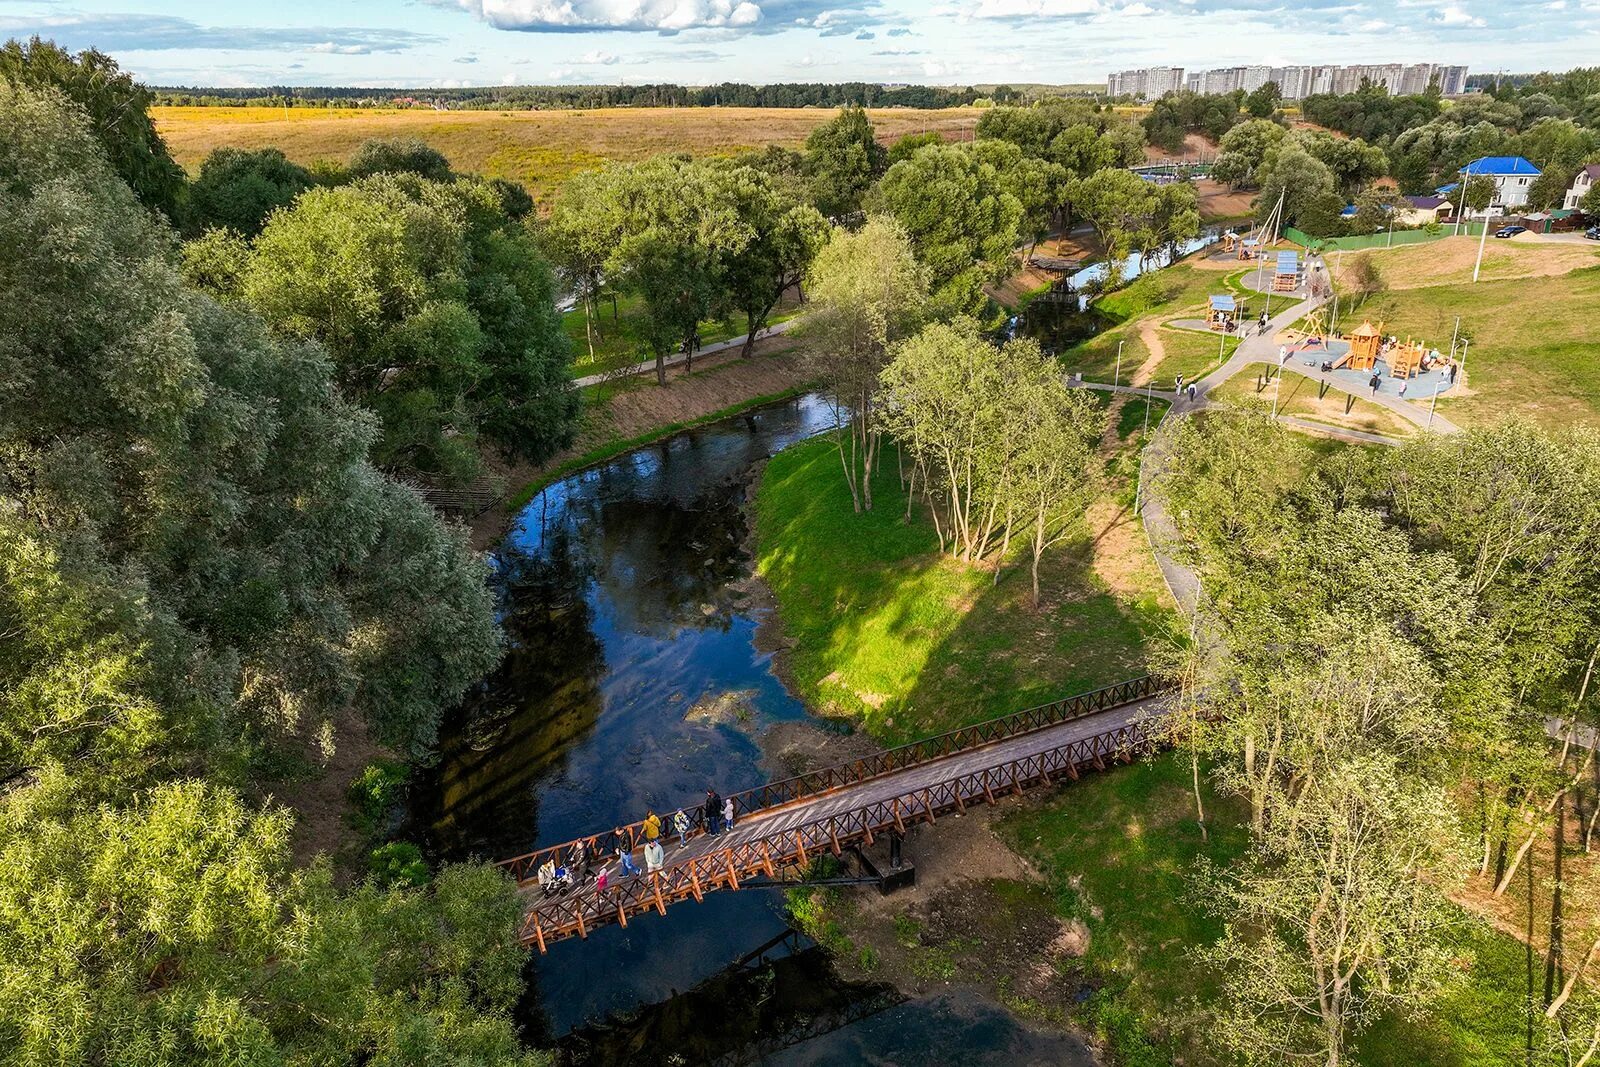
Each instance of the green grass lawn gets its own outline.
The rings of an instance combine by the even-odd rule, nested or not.
[[[1600,268],[1589,268],[1564,275],[1390,291],[1371,298],[1358,312],[1361,317],[1383,322],[1385,331],[1403,337],[1418,337],[1447,351],[1456,315],[1461,316],[1463,334],[1472,340],[1466,356],[1467,385],[1473,395],[1439,401],[1439,412],[1461,425],[1481,425],[1512,416],[1528,417],[1551,428],[1580,423],[1600,424],[1600,370],[1597,366],[1597,334],[1600,330]]]
[[[1157,388],[1173,388],[1176,375],[1182,373],[1186,382],[1193,381],[1222,365],[1233,353],[1240,343],[1240,337],[1210,332],[1202,333],[1190,330],[1162,329],[1160,335],[1165,357],[1155,367],[1154,380]]]
[[[1188,1026],[1219,993],[1218,976],[1193,961],[1191,948],[1217,939],[1223,928],[1192,893],[1190,875],[1201,856],[1223,867],[1241,855],[1247,846],[1246,810],[1240,801],[1218,796],[1203,778],[1210,840],[1203,840],[1195,823],[1189,764],[1181,755],[1167,754],[1107,773],[1088,776],[1054,793],[1043,804],[1007,814],[997,828],[1003,838],[1044,872],[1060,915],[1083,922],[1091,936],[1083,963],[1096,992],[1085,1005],[1084,1021],[1108,1040],[1121,1067],[1163,1067],[1178,1060],[1195,1067],[1225,1064],[1200,1028]],[[1465,920],[1457,936],[1462,979],[1419,1016],[1383,1016],[1353,1046],[1352,1062],[1365,1067],[1462,1067],[1522,1063],[1523,946],[1475,921]]]
[[[875,482],[875,510],[854,514],[833,440],[828,436],[792,447],[776,456],[766,469],[756,502],[757,566],[776,596],[787,635],[796,642],[789,664],[800,694],[816,709],[857,719],[885,743],[899,743],[1142,674],[1144,643],[1167,618],[1154,592],[1130,600],[1111,594],[1092,571],[1087,537],[1070,540],[1048,554],[1040,571],[1045,604],[1037,613],[1030,608],[1027,567],[1008,568],[995,588],[989,568],[968,566],[938,554],[933,526],[920,515],[908,524],[891,448]]]
[[[626,293],[617,295],[615,309],[609,295],[601,300],[590,324],[587,328],[585,312],[581,305],[563,315],[563,327],[571,343],[574,355],[573,374],[578,377],[602,373],[653,359],[640,333],[641,300],[637,295]],[[743,314],[736,314],[725,320],[711,320],[701,324],[700,333],[704,345],[710,345],[744,335],[746,331]],[[770,326],[794,317],[799,311],[798,305],[781,304],[768,319]],[[590,354],[588,327],[593,328],[594,352]]]
[[[1235,280],[1239,272],[1230,275],[1181,263],[1145,276],[1126,287],[1099,298],[1092,306],[1113,324],[1094,337],[1062,353],[1060,359],[1066,372],[1080,372],[1090,381],[1111,381],[1115,370],[1118,341],[1123,342],[1122,370],[1125,381],[1150,355],[1140,336],[1140,326],[1149,321],[1167,321],[1188,310],[1198,315],[1209,295],[1230,292],[1242,296],[1243,292]],[[1187,374],[1204,365],[1201,334],[1192,342],[1169,330],[1161,334],[1168,353],[1157,369],[1158,384],[1182,370]],[[1179,351],[1175,352],[1167,338],[1178,338]],[[1212,336],[1211,349],[1215,354],[1216,340]]]

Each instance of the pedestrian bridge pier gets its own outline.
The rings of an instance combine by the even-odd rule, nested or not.
[[[595,879],[548,894],[537,884],[537,871],[549,858],[562,865],[581,839],[594,849],[600,834],[544,848],[500,862],[518,882],[528,903],[519,936],[544,952],[551,942],[587,933],[610,922],[622,925],[707,893],[786,879],[824,853],[838,856],[847,846],[872,844],[878,835],[905,832],[907,826],[982,803],[1106,767],[1161,745],[1167,736],[1166,683],[1143,677],[966,727],[856,760],[734,794],[735,827],[717,834],[707,834],[698,802],[684,808],[694,822],[683,846],[664,815],[662,837],[666,852],[662,869],[646,874],[622,877],[612,857],[599,857],[595,869],[607,871],[607,886],[600,890]],[[635,851],[646,843],[642,821],[622,830]]]

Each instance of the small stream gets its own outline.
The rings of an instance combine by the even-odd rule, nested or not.
[[[768,611],[751,595],[746,503],[755,472],[776,451],[827,429],[832,416],[822,398],[814,395],[765,407],[663,440],[553,484],[526,506],[492,559],[497,608],[508,646],[503,664],[441,728],[441,760],[413,790],[412,820],[438,859],[502,858],[642,817],[649,806],[665,816],[701,798],[709,785],[726,794],[782,775],[763,764],[759,738],[774,723],[811,719],[808,709],[786,691],[755,636]],[[772,998],[771,987],[728,981],[727,966],[786,929],[780,893],[726,892],[553,946],[530,963],[521,1019],[527,1040],[545,1045],[561,1040],[571,1062],[613,1062],[620,1033],[630,1063],[670,1062],[691,1031],[716,1030],[693,999],[717,989],[721,1010],[738,1019],[758,1014]],[[896,1001],[860,1019],[843,1014],[834,1028],[818,1008],[816,1031],[779,1050],[740,1051],[736,1026],[716,1062],[919,1064],[957,1057],[971,1064],[1093,1063],[1082,1043],[1067,1035],[1037,1032],[994,1005],[959,996]],[[858,992],[838,976],[819,948],[787,978],[788,1017],[805,1018],[810,1003],[852,1002]],[[697,705],[731,693],[734,712],[713,720],[689,714]]]

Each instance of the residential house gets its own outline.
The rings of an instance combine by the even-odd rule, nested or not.
[[[1600,185],[1600,163],[1586,165],[1578,174],[1565,196],[1562,207],[1569,210],[1578,208],[1580,200],[1592,189]]]
[[[1474,177],[1487,176],[1494,181],[1495,191],[1491,204],[1491,212],[1522,208],[1527,202],[1531,184],[1541,173],[1540,169],[1522,156],[1493,156],[1480,158],[1469,163],[1459,172],[1464,180]]]
[[[1403,198],[1407,206],[1399,209],[1397,219],[1402,225],[1420,226],[1444,221],[1452,217],[1453,206],[1449,199],[1438,196],[1407,196]]]

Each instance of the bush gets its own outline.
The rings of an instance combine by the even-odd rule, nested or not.
[[[418,847],[410,842],[389,842],[372,851],[369,856],[369,871],[374,881],[383,887],[403,886],[416,887],[426,886],[431,877],[431,872]]]
[[[378,760],[366,766],[350,785],[347,795],[355,806],[357,819],[365,833],[372,833],[384,822],[389,813],[401,800],[408,777],[408,766],[404,763],[392,760]]]

